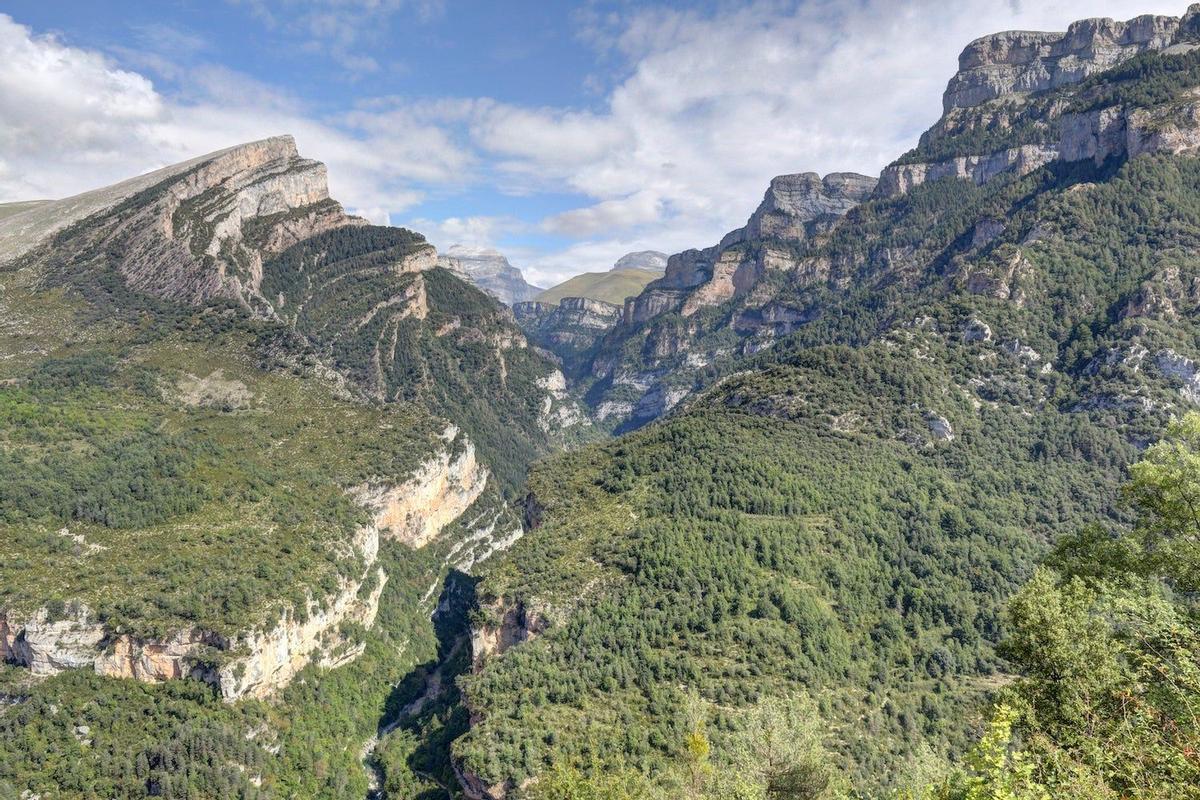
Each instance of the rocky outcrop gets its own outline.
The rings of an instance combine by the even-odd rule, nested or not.
[[[532,300],[542,289],[527,283],[520,270],[512,266],[502,254],[494,249],[453,245],[438,260],[438,265],[447,269],[491,295],[501,302],[510,306],[517,302]]]
[[[290,144],[294,153],[294,144],[289,137],[278,137],[260,142],[236,146],[185,161],[106,187],[90,191],[64,199],[34,204],[19,214],[7,215],[0,221],[0,264],[27,253],[56,233],[93,215],[109,211],[133,196],[204,166],[219,163],[229,164],[262,158],[264,151],[273,150],[278,154]]]
[[[904,194],[925,182],[948,178],[966,179],[980,186],[1003,173],[1027,174],[1058,158],[1058,148],[1054,146],[1038,145],[1025,145],[986,155],[960,156],[943,162],[894,164],[887,167],[881,173],[876,194],[880,197],[888,198]]]
[[[854,173],[832,173],[822,178],[814,172],[778,176],[772,180],[761,202],[744,227],[728,233],[716,246],[703,250],[689,250],[669,257],[664,278],[649,285],[643,293],[626,304],[623,316],[626,325],[640,324],[665,312],[677,310],[690,317],[703,307],[719,304],[747,292],[767,270],[791,270],[798,266],[787,247],[771,247],[770,242],[797,242],[827,230],[852,208],[871,197],[877,183],[876,179]]]
[[[228,637],[196,627],[181,629],[159,640],[111,632],[85,603],[69,603],[55,612],[45,607],[22,619],[11,610],[0,610],[0,659],[27,666],[36,675],[50,675],[68,669],[90,668],[102,675],[153,682],[189,677],[212,683],[226,700],[267,696],[291,681],[298,672],[319,656],[321,665],[332,668],[355,658],[363,648],[345,640],[342,631],[348,621],[370,628],[374,621],[387,574],[376,564],[381,536],[395,537],[415,547],[424,545],[475,501],[485,487],[489,474],[476,462],[474,446],[452,426],[444,433],[445,447],[399,486],[362,487],[355,494],[372,512],[372,521],[356,532],[349,549],[364,566],[356,578],[340,578],[338,589],[328,597],[307,596],[304,609],[286,608],[270,623]]]
[[[533,603],[522,600],[507,602],[501,597],[481,606],[482,616],[487,621],[471,629],[471,656],[476,669],[488,658],[501,655],[513,646],[537,637],[550,626],[548,610]]]
[[[1164,107],[1146,108],[1133,108],[1114,106],[1080,114],[1067,114],[1062,117],[1059,156],[1064,161],[1092,160],[1098,164],[1112,157],[1135,157],[1142,154],[1162,152],[1176,154],[1200,150],[1200,90],[1192,90],[1179,102]]]
[[[1200,368],[1194,360],[1181,355],[1170,349],[1164,349],[1155,355],[1155,364],[1162,375],[1179,384],[1179,393],[1188,402],[1192,404],[1200,404]]]
[[[376,524],[386,538],[394,539],[414,548],[420,548],[429,543],[445,525],[457,518],[479,497],[487,483],[488,472],[477,460],[474,444],[461,435],[456,427],[450,426],[443,434],[443,439],[451,445],[423,464],[409,480],[398,486],[364,486],[355,491],[359,501],[374,511]]]
[[[588,351],[622,319],[622,309],[618,306],[589,298],[577,297],[564,297],[557,306],[539,302],[521,303],[514,305],[514,315],[527,336],[538,346],[550,352],[569,370],[574,370],[579,357]]]
[[[1196,31],[1199,8],[1193,5],[1182,18],[1146,15],[1123,22],[1105,18],[1087,19],[1073,23],[1066,32],[1009,31],[982,37],[969,44],[959,57],[959,70],[950,81],[943,98],[944,110],[975,106],[1012,93],[1030,93],[1074,83],[1147,50],[1164,49]]]
[[[668,258],[667,254],[657,251],[645,250],[627,253],[616,261],[612,267],[612,271],[618,271],[628,269],[636,269],[654,272],[661,272],[665,270]]]
[[[299,156],[292,136],[280,136],[234,147],[175,167],[162,180],[145,188],[141,179],[132,184],[140,189],[76,222],[54,239],[52,251],[69,257],[47,253],[51,281],[68,279],[97,265],[117,271],[131,289],[164,299],[195,304],[219,297],[233,299],[268,314],[271,304],[259,294],[264,259],[320,232],[347,225],[365,225],[367,221],[345,215],[340,205],[329,198],[325,165]],[[124,193],[101,189],[96,193],[110,198]],[[38,261],[37,250],[28,255]]]
[[[943,98],[944,116],[922,136],[921,148],[936,147],[938,140],[978,136],[994,142],[997,133],[1021,128],[1020,143],[1008,148],[922,162],[902,161],[883,170],[876,196],[896,197],[925,182],[949,177],[970,180],[980,185],[1001,174],[1025,175],[1054,160],[1075,161],[1162,151],[1176,153],[1196,149],[1200,137],[1195,133],[1200,116],[1195,102],[1161,109],[1105,108],[1082,114],[1064,114],[1069,103],[1062,93],[1038,96],[1039,92],[1068,87],[1148,50],[1178,55],[1195,48],[1200,29],[1200,5],[1193,5],[1182,18],[1146,15],[1124,22],[1107,19],[1082,19],[1060,33],[1013,31],[994,34],[974,41],[961,54],[959,71],[950,81]]]

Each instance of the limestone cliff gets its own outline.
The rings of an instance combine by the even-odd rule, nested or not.
[[[1070,113],[1070,87],[1144,52],[1180,55],[1194,48],[1200,29],[1200,5],[1194,5],[1181,17],[1144,15],[1124,22],[1107,19],[1085,19],[1072,24],[1064,33],[1013,31],[985,36],[968,45],[959,58],[959,70],[951,79],[943,96],[944,116],[923,135],[916,151],[883,170],[876,195],[889,198],[906,193],[921,183],[948,177],[966,179],[980,185],[1002,174],[1024,175],[1054,160],[1073,161],[1162,151],[1177,152],[1194,148],[1194,107],[1163,109],[1102,108],[1082,114]],[[941,154],[948,149],[961,151],[949,157],[921,158],[925,154]],[[1007,138],[1008,146],[995,146]]]
[[[430,542],[445,525],[457,518],[479,497],[487,483],[488,472],[477,460],[474,444],[461,435],[456,427],[450,425],[442,435],[447,443],[458,443],[457,453],[452,445],[423,464],[412,478],[399,486],[363,486],[355,491],[360,501],[374,511],[376,523],[385,537],[398,540],[413,548],[421,548]]]
[[[622,313],[621,307],[601,301],[582,297],[565,297],[556,305],[534,301],[515,304],[513,310],[518,323],[532,342],[554,354],[568,371],[573,371],[578,360],[592,348],[598,340],[620,321]]]
[[[849,210],[870,197],[876,185],[876,179],[853,173],[831,173],[823,178],[814,173],[776,176],[771,182],[761,203],[743,227],[726,234],[718,244],[704,250],[689,250],[669,257],[664,278],[649,285],[641,295],[626,302],[623,314],[626,325],[644,322],[667,311],[678,310],[685,316],[691,316],[704,307],[719,304],[737,295],[746,293],[768,268],[785,271],[799,266],[791,257],[787,243],[803,240],[827,230]]]
[[[13,231],[8,255],[29,257],[46,269],[48,282],[74,279],[91,268],[116,269],[130,289],[169,300],[195,304],[222,296],[264,311],[270,306],[260,293],[263,259],[322,231],[348,225],[365,225],[367,221],[349,216],[328,195],[326,168],[321,163],[300,157],[291,136],[280,136],[238,146],[178,165],[147,186],[148,178],[93,193],[105,201],[88,204],[70,200],[29,212],[41,216],[60,204],[92,212],[46,239],[44,234],[55,231],[54,224],[45,228],[36,248],[19,250],[30,243],[26,214],[3,221],[3,231]]]
[[[371,522],[358,530],[350,544],[353,555],[364,565],[357,577],[340,579],[338,591],[327,597],[307,596],[304,609],[286,608],[266,624],[228,636],[196,628],[181,629],[162,639],[144,639],[110,631],[84,603],[69,603],[61,610],[40,609],[27,618],[15,618],[8,610],[0,610],[0,659],[26,666],[36,675],[51,675],[67,669],[90,668],[103,675],[153,682],[188,677],[203,680],[216,686],[226,700],[267,696],[284,685],[318,656],[323,667],[335,667],[357,657],[362,647],[343,638],[344,623],[353,622],[368,628],[373,624],[387,576],[377,563],[381,537],[396,537],[417,548],[428,542],[476,500],[488,480],[487,471],[476,462],[474,446],[452,426],[444,433],[445,446],[403,483],[393,486],[377,484],[353,492],[372,513]]]
[[[543,290],[528,283],[519,269],[511,265],[505,256],[495,249],[452,245],[438,260],[438,264],[478,287],[506,305],[531,300]]]
[[[1146,50],[1164,49],[1195,31],[1198,9],[1193,5],[1182,18],[1145,15],[1123,22],[1105,18],[1084,19],[1073,23],[1066,32],[1009,31],[981,37],[968,45],[959,57],[959,71],[951,78],[943,99],[944,110],[979,105],[1008,94],[1036,92],[1077,82]]]

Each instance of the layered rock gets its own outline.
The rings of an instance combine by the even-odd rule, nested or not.
[[[1077,82],[1144,51],[1164,49],[1196,29],[1198,6],[1192,6],[1182,18],[1145,15],[1123,22],[1105,18],[1084,19],[1073,23],[1066,32],[1009,31],[982,37],[969,44],[959,57],[959,70],[950,81],[943,98],[943,110],[980,105],[1007,94],[1036,92]]]
[[[387,538],[394,539],[414,548],[420,548],[429,543],[444,526],[456,519],[482,494],[488,479],[488,472],[477,460],[474,444],[461,437],[457,428],[451,425],[443,434],[445,441],[458,443],[425,462],[409,480],[398,486],[363,486],[356,491],[357,498],[374,512],[376,524]]]
[[[614,263],[612,270],[617,271],[629,269],[636,269],[654,272],[663,272],[666,267],[668,255],[659,251],[649,250],[626,253]]]
[[[1023,176],[1057,159],[1059,155],[1059,147],[1050,145],[1024,145],[984,155],[959,156],[946,161],[930,163],[910,163],[889,165],[881,172],[877,192],[878,196],[887,198],[905,194],[912,189],[926,182],[947,178],[967,179],[979,186],[1006,172]]]
[[[1055,160],[1074,161],[1163,151],[1176,153],[1194,149],[1200,138],[1195,132],[1199,117],[1195,103],[1160,109],[1103,108],[1081,114],[1068,114],[1068,98],[1050,91],[1070,86],[1144,52],[1185,53],[1197,46],[1193,43],[1200,31],[1200,5],[1193,5],[1182,18],[1145,15],[1122,23],[1109,19],[1088,19],[1075,22],[1063,33],[1012,31],[990,35],[974,41],[961,53],[959,72],[951,79],[943,97],[944,117],[922,136],[921,149],[938,151],[938,142],[963,137],[995,142],[998,134],[1019,129],[1019,145],[927,161],[914,161],[910,156],[884,169],[876,195],[887,198],[900,195],[925,182],[950,177],[982,184],[1002,174],[1022,176]]]
[[[96,265],[103,269],[116,269],[130,289],[168,300],[196,304],[220,297],[233,299],[267,313],[271,304],[259,294],[264,259],[318,233],[342,226],[367,224],[365,220],[349,216],[329,197],[325,165],[299,156],[292,136],[280,136],[235,147],[174,167],[157,182],[145,187],[146,177],[131,183],[136,192],[127,193],[126,184],[93,193],[109,202],[45,242],[45,252],[34,248],[27,255],[48,266],[48,281],[71,280]],[[17,226],[26,215],[7,220],[7,226]],[[34,213],[47,214],[45,206]]]
[[[499,251],[490,248],[470,247],[454,244],[438,260],[438,264],[478,287],[506,305],[534,299],[542,289],[528,283],[519,269],[513,267]]]
[[[227,701],[245,697],[266,697],[286,684],[320,654],[322,666],[334,667],[353,659],[362,649],[344,640],[341,630],[348,621],[370,628],[374,622],[387,574],[376,564],[381,537],[395,537],[417,548],[427,543],[479,498],[489,475],[476,461],[474,446],[452,426],[445,432],[446,447],[400,486],[363,488],[354,493],[372,511],[372,521],[355,532],[350,550],[365,566],[356,578],[341,578],[336,592],[326,597],[307,596],[303,613],[287,607],[271,623],[228,636],[195,627],[180,629],[159,640],[112,633],[85,603],[72,603],[56,614],[44,607],[23,620],[8,610],[0,611],[0,659],[27,666],[36,675],[52,675],[67,669],[90,668],[102,675],[153,682],[189,677],[212,683]],[[363,592],[370,579],[373,588]]]
[[[803,240],[827,230],[852,208],[870,198],[877,183],[876,179],[854,173],[832,173],[822,178],[814,172],[778,176],[772,180],[761,202],[744,227],[728,233],[716,246],[701,250],[688,250],[670,257],[664,277],[648,286],[646,291],[626,304],[623,320],[630,325],[642,323],[667,311],[678,310],[686,317],[706,306],[716,305],[747,292],[767,269],[788,270],[798,266],[785,243]]]

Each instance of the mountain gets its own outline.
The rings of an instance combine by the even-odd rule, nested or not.
[[[609,272],[583,273],[538,294],[534,301],[515,304],[513,308],[519,325],[535,344],[553,355],[571,375],[590,359],[595,346],[621,320],[623,303],[643,290],[647,285],[663,274],[653,266],[661,254],[646,251],[627,254]],[[622,263],[643,265],[621,267]]]
[[[656,279],[661,274],[647,269],[639,268],[615,269],[606,272],[582,273],[536,295],[534,301],[547,304],[559,304],[564,298],[573,297],[585,298],[613,305],[622,306],[627,297],[635,296],[641,292],[647,284]]]
[[[671,255],[664,274],[619,306],[584,297],[506,307],[446,269],[420,234],[354,219],[327,195],[323,170],[283,137],[231,148],[136,180],[0,218],[0,657],[0,797],[133,797],[698,798],[1178,798],[1200,786],[1198,528],[1194,507],[1200,492],[1200,158],[1200,5],[1181,16],[1079,21],[1063,33],[1004,32],[969,43],[947,88],[942,118],[879,176],[800,173],[776,177],[746,225],[707,248]]]
[[[1119,487],[1141,450],[1196,404],[1200,184],[1195,93],[1200,84],[1200,6],[1180,17],[1086,20],[1059,34],[1002,33],[969,44],[947,88],[944,116],[880,177],[791,175],[776,179],[748,224],[709,249],[672,256],[665,276],[626,304],[621,322],[599,342],[573,387],[600,418],[622,417],[632,434],[555,457],[534,468],[525,505],[526,535],[479,585],[471,668],[459,681],[467,717],[450,750],[467,797],[567,796],[619,785],[637,797],[737,797],[736,779],[807,787],[798,796],[969,796],[980,787],[1016,787],[1010,796],[1184,797],[1199,776],[1195,762],[1165,755],[1200,742],[1200,726],[1172,708],[1197,653],[1194,602],[1171,588],[1193,585],[1194,554],[1158,562],[1153,554],[1193,524],[1163,521],[1186,508],[1149,489],[1148,523],[1133,519]],[[1133,472],[1134,480],[1183,480],[1197,443],[1193,416]],[[1133,695],[1139,698],[1138,731],[1110,722]],[[775,741],[793,742],[792,761],[768,767]],[[1049,560],[1011,607],[1007,601],[1050,550]],[[1147,652],[1166,640],[1182,660]],[[1109,732],[1103,741],[1083,731],[1095,723]],[[975,722],[992,718],[982,741]]]
[[[439,648],[431,612],[471,584],[466,574],[520,537],[519,515],[510,505],[533,458],[558,447],[578,416],[555,366],[527,344],[506,308],[437,265],[437,253],[419,234],[350,217],[328,194],[324,164],[300,157],[290,136],[230,148],[66,200],[34,204],[0,220],[0,442],[0,539],[0,659],[14,666],[0,667],[0,789],[64,796],[198,793],[306,796],[368,790],[362,755],[344,742],[369,743],[395,685]],[[74,764],[68,777],[41,759],[25,733],[35,728]],[[324,776],[308,769],[317,760],[332,765]]]
[[[662,273],[665,270],[668,258],[667,254],[658,251],[646,250],[627,253],[615,262],[612,270],[617,271],[631,269],[639,269]]]
[[[473,284],[510,307],[515,303],[534,299],[542,290],[527,283],[519,269],[512,266],[503,255],[494,249],[453,245],[438,260],[439,265],[449,270],[459,277]]]

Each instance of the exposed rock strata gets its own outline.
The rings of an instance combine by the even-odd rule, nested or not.
[[[319,654],[324,666],[335,666],[353,659],[361,650],[343,641],[340,631],[346,621],[369,627],[374,622],[386,575],[376,563],[381,536],[394,536],[414,546],[422,546],[473,503],[487,483],[487,471],[476,462],[474,446],[452,426],[446,431],[446,447],[400,486],[363,489],[357,495],[373,512],[372,522],[356,531],[351,548],[365,566],[357,579],[342,579],[336,593],[321,600],[308,596],[304,615],[287,608],[271,624],[228,637],[198,628],[181,629],[160,640],[111,633],[85,604],[70,604],[54,617],[46,607],[21,620],[8,610],[0,611],[0,659],[27,666],[35,675],[51,675],[66,669],[90,668],[103,675],[153,682],[186,677],[199,678],[215,685],[227,701],[247,696],[264,697],[286,684]],[[374,588],[364,596],[364,583],[374,576]],[[206,653],[220,655],[215,662]]]
[[[414,548],[420,548],[429,543],[444,526],[456,519],[479,497],[487,483],[488,472],[477,460],[474,444],[464,440],[456,454],[451,446],[422,465],[412,478],[399,486],[363,486],[357,492],[358,500],[374,511],[376,524],[386,538],[394,539]],[[460,435],[456,427],[450,426],[442,436],[447,442],[454,442]]]
[[[438,265],[448,269],[463,279],[475,285],[506,305],[532,300],[542,289],[528,283],[519,269],[513,267],[501,253],[493,249],[453,245],[438,260]]]
[[[959,57],[959,71],[950,81],[943,98],[944,110],[979,105],[1002,96],[1018,92],[1031,93],[1077,82],[1146,50],[1164,49],[1195,29],[1198,9],[1193,5],[1182,18],[1145,15],[1123,22],[1105,18],[1084,19],[1071,24],[1066,32],[1009,31],[981,37],[968,45]]]

